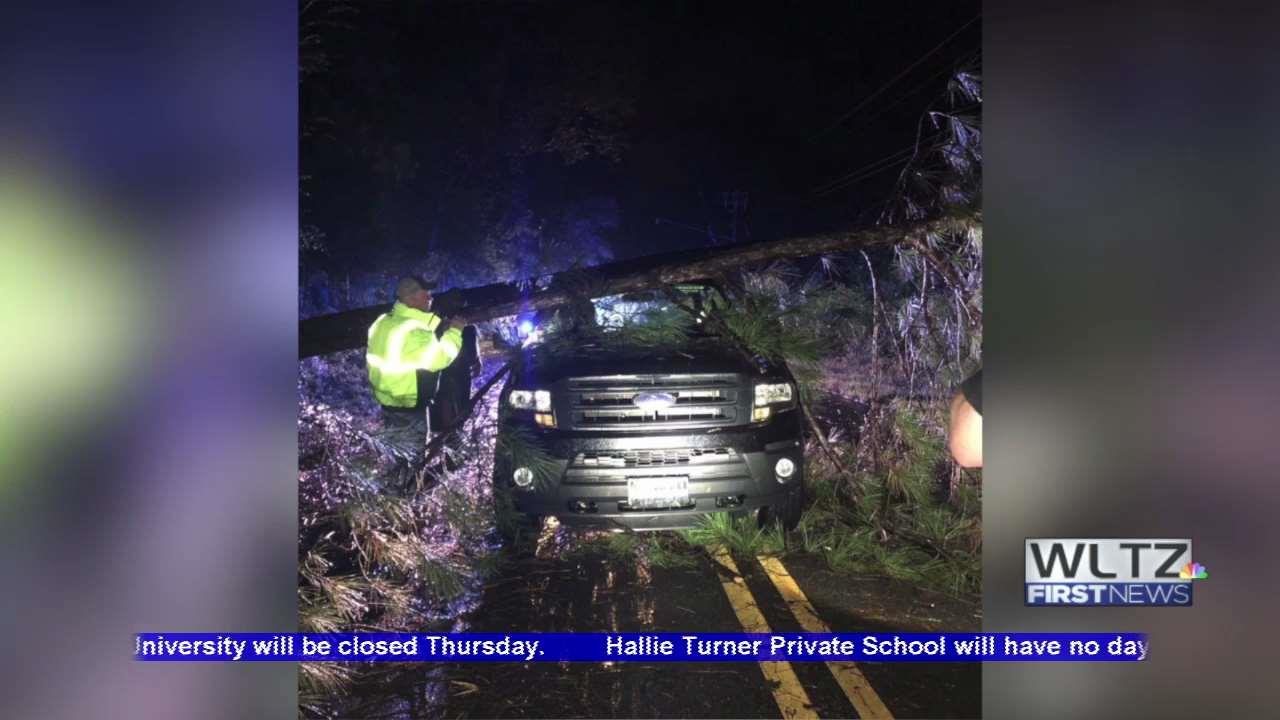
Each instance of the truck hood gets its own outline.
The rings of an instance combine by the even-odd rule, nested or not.
[[[721,340],[709,337],[692,339],[687,343],[671,347],[628,348],[610,347],[595,343],[582,344],[565,353],[563,347],[552,352],[550,348],[531,347],[526,351],[525,368],[519,379],[524,382],[547,383],[570,377],[671,373],[740,373],[752,376],[764,376],[781,371],[766,361],[751,362],[743,353]]]

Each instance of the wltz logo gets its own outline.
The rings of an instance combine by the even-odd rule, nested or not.
[[[1129,605],[1134,606],[1192,606],[1192,582],[1209,577],[1205,566],[1191,560],[1192,544],[1190,539],[1130,539],[1036,538],[1025,540],[1025,605],[1085,606]]]

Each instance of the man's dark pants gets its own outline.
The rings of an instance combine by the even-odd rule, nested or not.
[[[382,406],[383,426],[393,437],[386,439],[408,456],[419,456],[424,452],[430,427],[426,408],[399,408]]]

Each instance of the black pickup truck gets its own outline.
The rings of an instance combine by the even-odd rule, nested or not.
[[[500,395],[502,432],[516,432],[540,448],[538,468],[523,466],[512,456],[500,452],[495,463],[495,487],[511,495],[515,509],[533,518],[555,516],[563,525],[635,530],[662,530],[692,527],[707,513],[753,514],[763,523],[777,519],[790,528],[798,521],[804,498],[803,427],[795,383],[785,367],[750,355],[695,324],[683,340],[637,348],[608,342],[607,334],[549,348],[533,345]]]

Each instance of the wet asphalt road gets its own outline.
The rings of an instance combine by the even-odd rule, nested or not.
[[[350,711],[357,716],[476,718],[609,717],[779,718],[782,714],[758,662],[685,663],[620,662],[616,663],[465,663],[389,667],[385,679],[359,692],[366,697]],[[717,574],[725,572],[707,553],[689,549],[686,567],[658,567],[604,548],[604,543],[579,543],[575,534],[562,531],[535,553],[532,547],[510,555],[500,572],[486,583],[478,607],[461,618],[455,629],[475,632],[744,632]],[[879,632],[980,631],[980,609],[963,601],[888,580],[832,573],[821,559],[788,554],[783,563],[832,632]],[[857,663],[893,717],[968,718],[981,716],[981,665],[974,663]],[[795,662],[790,663],[820,719],[859,717],[824,662]],[[746,585],[774,633],[804,631],[755,558],[734,558]]]

